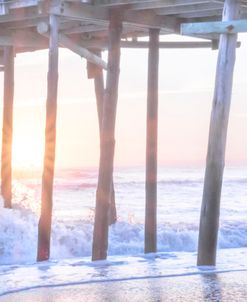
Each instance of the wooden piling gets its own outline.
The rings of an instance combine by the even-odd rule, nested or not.
[[[107,255],[108,241],[108,217],[110,200],[112,187],[114,154],[115,144],[115,128],[116,112],[118,96],[119,69],[120,61],[120,43],[122,30],[121,13],[120,11],[112,10],[110,13],[109,36],[108,63],[106,86],[106,90],[104,94],[103,110],[103,114],[101,128],[101,141],[100,156],[99,171],[98,184],[96,196],[96,203],[95,218],[93,238],[92,260],[106,259]]]
[[[2,143],[1,166],[1,193],[3,197],[4,203],[4,208],[11,208],[12,206],[11,202],[12,196],[12,143],[13,121],[13,109],[14,87],[14,48],[11,46],[5,46],[4,49],[4,90],[3,113]]]
[[[53,182],[54,174],[55,151],[56,137],[56,126],[57,104],[57,94],[58,72],[58,18],[52,14],[50,17],[50,27],[49,50],[49,67],[47,81],[48,86],[47,89],[46,118],[45,143],[45,148],[44,163],[42,183],[42,195],[41,214],[38,229],[38,244],[37,261],[43,261],[49,259],[50,253],[50,237],[51,231],[52,209]]]
[[[146,199],[145,222],[145,248],[144,246],[145,253],[156,252],[157,246],[157,147],[158,125],[158,83],[159,61],[159,29],[149,29],[149,46],[148,69],[148,84],[147,107],[147,120],[146,143]]]
[[[201,212],[199,236],[198,254],[197,265],[215,265],[216,261],[216,252],[219,221],[220,207],[220,201],[223,175],[225,156],[225,150],[229,115],[231,98],[233,74],[234,69],[236,48],[237,38],[237,34],[223,34],[220,38],[219,50],[215,86],[215,90],[212,109],[209,136],[205,177]],[[240,1],[232,0],[226,0],[224,6],[223,21],[238,19],[240,16]]]
[[[105,93],[104,84],[104,77],[102,68],[88,61],[87,62],[88,78],[93,78],[94,80],[95,93],[97,106],[98,120],[99,125],[100,141],[101,139],[101,128],[103,113],[104,91]],[[110,202],[110,206],[108,216],[108,224],[111,225],[117,222],[117,218],[116,205],[115,200],[115,196],[114,183],[112,180],[112,185]],[[101,52],[99,51],[94,51],[94,52],[97,56],[101,57]]]

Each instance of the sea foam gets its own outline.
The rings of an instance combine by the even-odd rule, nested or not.
[[[60,259],[91,256],[94,215],[95,193],[97,178],[97,173],[93,172],[81,173],[71,172],[55,179],[54,196],[54,205],[51,242],[51,259]],[[199,219],[202,188],[202,173],[191,171],[182,171],[181,176],[178,171],[167,175],[162,173],[158,185],[158,217],[157,238],[159,252],[196,252],[197,247]],[[13,199],[13,209],[4,209],[2,199],[0,203],[0,264],[31,263],[36,262],[38,225],[41,190],[40,181],[34,179],[14,182]],[[115,186],[118,217],[118,222],[109,228],[109,255],[138,255],[143,254],[144,236],[144,214],[145,204],[143,173],[136,171],[132,174],[128,171],[121,171],[115,178]],[[246,184],[242,173],[238,178],[235,169],[233,174],[227,174],[222,193],[222,202],[221,219],[219,235],[219,248],[239,248],[247,246],[247,224],[246,220],[247,210],[245,191]]]

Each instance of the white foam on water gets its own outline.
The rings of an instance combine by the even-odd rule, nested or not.
[[[226,171],[222,193],[221,218],[219,237],[219,246],[217,267],[196,268],[196,255],[200,209],[203,184],[203,171],[192,169],[161,169],[159,174],[158,191],[158,254],[143,255],[144,229],[144,212],[145,206],[144,173],[143,169],[119,169],[115,176],[115,187],[118,218],[118,222],[109,228],[109,257],[107,261],[91,262],[90,258],[91,254],[97,172],[92,170],[86,171],[73,170],[63,172],[55,179],[54,194],[54,204],[51,245],[51,260],[43,263],[36,263],[36,258],[38,223],[40,209],[41,183],[37,178],[14,181],[13,200],[13,209],[4,209],[0,198],[0,296],[16,291],[33,288],[83,284],[98,282],[108,282],[184,276],[214,272],[243,271],[247,270],[246,258],[247,254],[247,200],[246,191],[247,179],[245,175],[245,169],[230,169]]]
[[[52,227],[51,254],[52,259],[61,259],[77,257],[87,257],[91,255],[95,196],[95,189],[97,181],[97,173],[93,170],[81,172],[77,170],[62,173],[55,181],[54,194],[54,211]],[[158,202],[158,252],[195,252],[197,248],[199,218],[202,188],[203,171],[190,169],[166,171],[165,168],[160,174]],[[32,179],[23,181],[15,181],[14,186],[13,210],[4,209],[1,200],[0,211],[0,264],[29,263],[34,263],[36,259],[38,220],[40,208],[40,180]],[[109,232],[109,255],[137,255],[143,253],[144,231],[144,193],[143,170],[120,170],[115,177],[115,184],[118,221],[115,225],[111,226]],[[246,180],[243,169],[231,169],[226,175],[222,195],[221,225],[219,235],[219,248],[239,248],[247,246],[247,223]]]
[[[38,217],[36,213],[23,209],[14,209],[12,210],[0,208],[0,264],[11,263],[35,262],[37,245]],[[53,220],[52,231],[52,238],[51,255],[53,259],[58,259],[91,256],[93,226],[92,221],[83,220],[79,220],[71,222]],[[110,227],[109,236],[109,255],[133,255],[143,253],[144,232],[144,228],[143,224],[125,222],[121,221]],[[180,251],[195,252],[197,247],[198,229],[197,225],[185,224],[172,224],[170,223],[158,226],[158,250],[166,252],[176,252]],[[220,230],[219,237],[219,248],[228,248],[243,247],[247,246],[247,222],[232,222],[223,224]]]

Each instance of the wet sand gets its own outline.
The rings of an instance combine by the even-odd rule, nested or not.
[[[189,302],[194,301],[199,302],[203,301],[212,302],[235,302],[247,301],[247,271],[236,271],[237,272],[211,273],[183,276],[165,277],[145,277],[127,280],[104,280],[90,283],[55,287],[46,287],[17,292],[0,297],[0,302],[80,302],[84,301],[91,302],[104,302],[108,301],[125,302],[131,301],[132,302],[153,301],[151,302],[165,301],[169,302],[174,301],[178,301]]]

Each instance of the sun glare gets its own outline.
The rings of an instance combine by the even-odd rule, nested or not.
[[[12,160],[13,169],[22,169],[39,168],[42,166],[43,160],[44,145],[39,140],[23,138],[16,138],[18,139],[14,139],[13,143]]]

